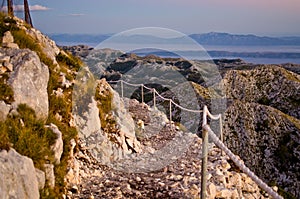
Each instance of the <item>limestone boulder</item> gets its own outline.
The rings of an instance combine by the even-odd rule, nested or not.
[[[120,137],[119,141],[125,151],[129,149],[129,148],[135,151],[136,152],[140,152],[140,144],[137,140],[135,133],[135,123],[131,115],[127,109],[126,110],[125,104],[123,100],[119,95],[108,83],[105,79],[102,79],[97,82],[99,90],[99,94],[100,96],[111,95],[112,97],[110,104],[110,109],[111,107],[110,114],[109,112],[108,117],[112,117],[111,119],[117,123],[115,125],[117,129],[118,127]]]
[[[8,48],[13,48],[17,49],[19,48],[17,44],[15,42],[14,44],[14,39],[10,31],[6,31],[8,32],[5,32],[3,37],[2,40],[2,46]]]
[[[123,158],[129,154],[140,151],[140,144],[135,135],[135,124],[130,114],[126,111],[124,103],[116,91],[114,91],[108,83],[104,80],[105,79],[93,82],[98,88],[97,93],[87,93],[84,95],[82,91],[87,90],[85,86],[89,84],[89,71],[85,74],[80,74],[82,83],[75,83],[75,90],[73,96],[74,103],[73,110],[73,115],[75,123],[79,133],[79,145],[84,148],[89,150],[90,154],[97,160],[105,164],[110,164],[115,161]],[[96,95],[101,98],[105,98],[108,96],[112,96],[107,105],[102,103],[105,103],[92,95]],[[104,121],[100,121],[100,114],[102,116]]]
[[[60,162],[61,157],[63,152],[63,143],[62,134],[61,132],[56,125],[51,123],[52,124],[45,126],[48,128],[56,135],[56,139],[54,144],[51,147],[51,149],[54,153],[54,158],[55,164],[59,164]]]
[[[33,162],[30,158],[23,156],[18,153],[13,149],[8,150],[10,151],[2,150],[0,153],[0,174],[1,178],[0,183],[0,188],[1,198],[18,198],[39,199],[39,184],[37,178],[36,171],[34,167]]]
[[[49,70],[47,66],[41,62],[37,54],[34,52],[27,49],[0,49],[0,51],[10,57],[10,63],[14,66],[9,78],[8,83],[12,88],[14,92],[14,101],[12,106],[16,108],[20,104],[26,104],[34,110],[36,114],[39,119],[46,119],[48,116],[48,106],[49,108],[48,100],[48,96],[47,89],[49,77]]]
[[[82,110],[83,111],[78,110],[78,111],[74,116],[76,125],[80,132],[79,137],[82,140],[84,140],[89,137],[93,134],[100,134],[101,132],[101,125],[99,115],[99,109],[98,109],[96,101],[94,99],[92,97],[90,103],[88,103],[86,108],[82,107],[74,107],[80,109],[85,109],[84,111]]]

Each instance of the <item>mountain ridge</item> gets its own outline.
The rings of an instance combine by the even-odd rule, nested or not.
[[[263,36],[259,36],[252,34],[235,34],[215,32],[211,32],[207,33],[203,33],[199,34],[197,33],[186,35],[193,39],[197,42],[202,45],[227,45],[238,46],[247,45],[251,46],[268,45],[272,46],[273,45],[288,45],[295,46],[300,45],[300,36],[279,37]],[[57,42],[75,42],[95,43],[99,43],[107,39],[114,34],[80,34],[56,33],[54,34],[48,34],[49,37]],[[142,39],[140,36],[140,35],[123,36],[129,38],[133,41],[161,42],[161,40],[173,42],[178,42],[179,37],[177,38],[168,38],[170,39],[148,36],[142,35]],[[138,38],[138,40],[135,39]]]

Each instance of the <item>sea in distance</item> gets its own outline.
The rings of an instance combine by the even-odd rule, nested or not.
[[[109,48],[120,50],[124,52],[132,52],[136,53],[141,56],[152,54],[157,55],[163,57],[183,57],[187,59],[194,60],[201,60],[203,56],[199,55],[199,49],[207,53],[203,59],[239,59],[237,58],[244,60],[245,62],[257,64],[282,64],[289,63],[300,64],[300,46],[286,46],[288,45],[280,46],[271,45],[267,46],[218,46],[214,45],[200,46],[200,44],[196,51],[194,46],[181,44],[165,44],[159,45],[155,44],[153,45],[149,44],[142,46],[139,44],[113,43],[109,43],[109,45],[103,45],[100,43],[86,43],[64,42],[57,42],[58,45],[63,46],[70,46],[82,44],[92,47]]]

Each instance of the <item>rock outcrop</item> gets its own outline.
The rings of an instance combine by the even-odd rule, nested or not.
[[[45,35],[38,30],[34,28],[29,28],[25,25],[24,21],[16,17],[14,17],[14,21],[15,20],[18,27],[19,28],[25,30],[26,34],[30,35],[36,42],[36,43],[40,44],[42,50],[45,55],[50,59],[51,59],[54,65],[58,65],[56,58],[56,55],[58,55],[60,51],[55,42]]]
[[[40,61],[40,59],[36,53],[30,50],[26,49],[4,49],[0,49],[0,53],[4,54],[10,57],[10,62],[13,66],[13,70],[10,74],[9,78],[8,83],[12,88],[14,93],[14,102],[12,103],[13,107],[17,107],[19,103],[20,104],[26,104],[35,110],[37,117],[41,119],[46,119],[48,116],[48,96],[47,89],[49,77],[49,70],[47,66]]]
[[[255,173],[267,182],[273,181],[277,183],[280,187],[284,187],[287,192],[291,193],[297,197],[299,196],[300,185],[298,181],[300,172],[300,150],[299,146],[300,142],[300,121],[277,110],[271,107],[243,101],[235,101],[226,112],[224,124],[224,136],[226,145],[236,154],[242,157],[248,167],[252,168]]]
[[[19,47],[15,42],[14,44],[14,39],[10,31],[6,31],[8,32],[5,32],[3,37],[2,40],[2,47],[7,48],[13,48],[18,49]]]
[[[75,121],[79,134],[80,141],[79,143],[81,147],[87,148],[93,157],[104,164],[110,164],[115,161],[123,158],[128,154],[140,151],[140,145],[135,135],[135,124],[130,114],[126,111],[123,100],[120,97],[117,92],[113,90],[109,84],[103,79],[96,82],[97,86],[96,93],[96,99],[93,97],[83,103],[75,103],[74,112]],[[82,95],[78,97],[84,98]]]
[[[0,153],[0,174],[1,178],[0,183],[0,188],[1,198],[18,198],[39,199],[39,185],[35,168],[34,169],[33,161],[27,157],[19,155],[14,149],[10,149],[9,151],[3,150]]]
[[[226,91],[226,96],[231,99],[236,99],[245,101],[250,102],[254,102],[265,105],[273,107],[287,114],[296,118],[300,119],[300,76],[296,74],[277,66],[262,66],[264,67],[259,67],[253,70],[246,70],[240,71],[232,70],[226,73],[223,80]]]

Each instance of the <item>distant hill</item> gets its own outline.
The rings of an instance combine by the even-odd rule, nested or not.
[[[212,33],[200,34],[191,34],[190,37],[197,41],[199,43],[203,45],[229,45],[234,46],[245,45],[249,46],[256,45],[300,45],[300,37],[271,37],[263,36],[263,37],[250,34],[248,35],[238,35],[225,33],[221,33],[211,32]]]
[[[300,36],[290,37],[276,37],[258,36],[250,34],[246,35],[241,35],[225,33],[209,32],[211,33],[199,34],[194,34],[188,35],[193,39],[202,45],[213,45],[236,46],[261,46],[284,45],[293,45],[295,46],[300,45]],[[49,37],[54,40],[58,43],[69,42],[80,44],[87,43],[99,43],[113,35],[111,34],[101,34],[97,35],[85,34],[48,34]],[[117,42],[142,43],[179,43],[183,41],[179,38],[174,38],[168,39],[151,36],[143,35],[132,35],[130,36],[124,36],[124,39],[120,37],[123,41],[119,41]]]

